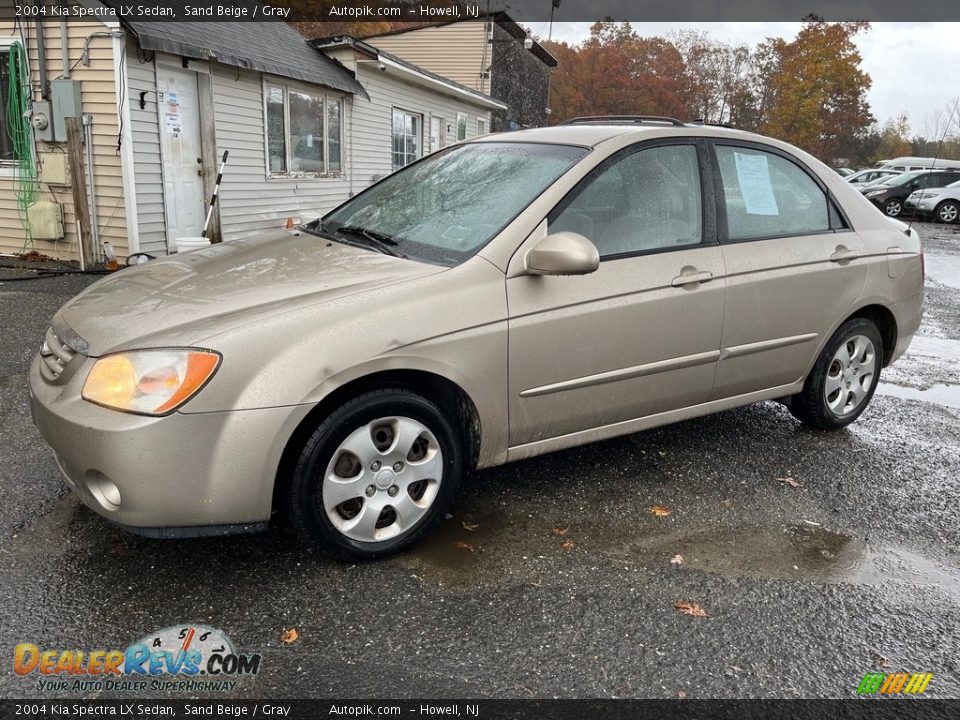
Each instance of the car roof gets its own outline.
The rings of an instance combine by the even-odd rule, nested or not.
[[[696,123],[676,126],[655,124],[651,125],[595,122],[590,123],[559,125],[550,127],[526,129],[507,133],[496,133],[471,140],[471,142],[522,142],[567,144],[593,147],[613,138],[628,135],[635,136],[638,141],[663,137],[695,136],[732,138],[746,140],[771,140],[768,138],[745,131]]]

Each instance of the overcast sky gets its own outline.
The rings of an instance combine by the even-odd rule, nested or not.
[[[905,112],[909,115],[912,133],[923,134],[929,130],[933,114],[946,107],[950,99],[960,96],[960,23],[873,23],[869,31],[856,37],[856,43],[863,58],[862,66],[874,82],[867,96],[874,116],[881,122]],[[687,29],[705,30],[716,40],[742,42],[752,45],[774,35],[792,40],[801,27],[801,23],[653,23],[633,22],[634,30],[641,35],[665,35],[674,30]],[[574,43],[588,37],[591,23],[558,23],[553,24],[553,39]],[[548,23],[529,23],[534,34],[546,39]]]

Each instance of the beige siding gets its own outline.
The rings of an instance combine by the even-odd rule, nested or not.
[[[486,21],[464,21],[441,26],[432,26],[397,34],[370,38],[370,44],[427,70],[484,93],[490,94],[490,79],[482,77],[483,70],[490,65],[491,48],[486,41]]]
[[[104,32],[107,28],[99,22],[69,22],[68,27],[68,41],[70,64],[75,66],[71,78],[81,82],[83,111],[93,115],[93,146],[98,222],[101,241],[109,240],[120,255],[127,255],[127,239],[121,161],[117,148],[119,127],[112,40],[108,37],[98,37],[90,39],[89,66],[79,62],[86,38],[94,32]],[[32,249],[57,258],[77,260],[77,233],[70,186],[52,186],[40,185],[39,198],[60,202],[64,207],[65,240],[58,242],[34,240]],[[25,234],[18,214],[13,179],[8,175],[0,175],[0,254],[19,253],[25,249]],[[62,72],[60,26],[53,21],[43,24],[49,80],[58,78]],[[39,99],[39,67],[37,60],[35,37],[31,31],[28,44],[35,98]],[[40,153],[65,149],[65,144],[36,143],[36,149]],[[10,21],[0,21],[0,36],[15,35],[14,27]]]

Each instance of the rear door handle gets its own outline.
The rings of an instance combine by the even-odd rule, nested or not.
[[[858,252],[846,248],[840,245],[830,257],[830,261],[836,263],[848,261],[858,258],[860,256]]]
[[[709,271],[699,271],[701,272],[683,273],[676,277],[671,281],[671,285],[675,287],[680,287],[691,284],[698,283],[705,283],[713,279],[713,274]]]

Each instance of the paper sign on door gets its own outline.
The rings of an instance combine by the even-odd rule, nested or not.
[[[779,211],[772,186],[767,158],[765,155],[740,153],[735,151],[736,170],[745,207],[747,214],[773,216],[778,215]]]

